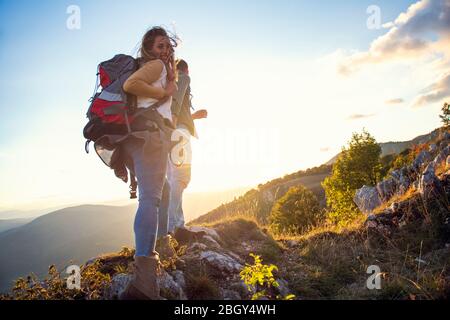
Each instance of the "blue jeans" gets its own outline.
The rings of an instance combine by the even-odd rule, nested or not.
[[[167,178],[164,183],[162,195],[162,199],[159,212],[158,233],[158,238],[163,237],[169,233],[173,233],[177,227],[184,227],[185,223],[183,210],[182,207],[182,201],[183,193],[190,181],[191,173],[191,165],[184,165],[180,167],[176,167],[168,161]]]
[[[134,225],[136,256],[148,256],[155,250],[156,238],[158,230],[159,216],[159,210],[166,173],[168,157],[168,141],[161,132],[157,131],[150,133],[151,138],[145,147],[142,140],[135,139],[128,141],[124,146],[125,151],[133,161],[135,174],[138,185],[139,204],[135,218]]]
[[[161,203],[159,211],[158,235],[157,238],[161,238],[167,235],[168,233],[168,225],[169,219],[168,212],[168,208],[170,200],[170,186],[168,181],[166,177],[164,182],[164,186],[163,187]]]
[[[169,233],[173,233],[177,227],[184,227],[185,223],[183,210],[182,207],[182,199],[184,190],[187,188],[191,178],[191,148],[184,148],[185,152],[186,152],[184,162],[179,168],[169,161],[168,160],[167,177],[164,185],[162,201],[160,211],[160,215],[158,237],[163,237]],[[190,134],[187,128],[182,124],[177,127],[183,131],[183,137],[189,141],[190,139]],[[176,141],[177,141],[177,137],[171,137]]]
[[[168,207],[168,232],[174,233],[175,229],[180,227],[184,227],[185,223],[184,215],[182,205],[182,199],[184,190],[186,189],[190,181],[191,177],[191,164],[182,165],[181,167],[177,167],[170,163],[169,162],[168,169],[168,177],[170,188],[170,199]]]

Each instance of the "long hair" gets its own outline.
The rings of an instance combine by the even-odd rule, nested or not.
[[[149,61],[157,59],[152,53],[152,48],[153,48],[156,37],[159,36],[167,37],[171,43],[172,47],[173,48],[177,46],[177,39],[175,36],[171,36],[164,28],[160,27],[153,27],[144,34],[141,44],[139,52],[139,56],[141,64],[143,64]]]

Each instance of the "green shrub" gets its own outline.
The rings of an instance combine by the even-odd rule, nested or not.
[[[302,186],[291,187],[287,193],[276,202],[272,209],[269,219],[271,230],[276,233],[294,233],[298,234],[303,232],[320,222],[324,216],[316,196],[309,190]]]

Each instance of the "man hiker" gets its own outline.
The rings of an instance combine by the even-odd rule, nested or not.
[[[167,234],[174,234],[176,228],[184,228],[185,223],[182,205],[182,196],[190,181],[191,177],[191,160],[190,135],[198,138],[194,123],[194,120],[207,118],[207,110],[203,109],[192,113],[191,96],[189,69],[187,62],[183,60],[178,60],[176,64],[178,75],[177,85],[178,89],[173,95],[173,101],[171,107],[173,123],[177,130],[176,141],[181,138],[180,143],[186,146],[182,148],[181,164],[177,164],[177,155],[172,155],[168,165],[166,184],[164,188],[160,214],[160,236],[166,239],[164,247],[170,243],[170,237],[166,237]]]

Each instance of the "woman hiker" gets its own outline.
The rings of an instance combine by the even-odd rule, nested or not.
[[[132,162],[138,185],[139,197],[139,203],[134,222],[135,244],[136,249],[133,278],[119,298],[124,299],[161,299],[157,279],[157,273],[159,269],[159,256],[155,249],[158,225],[158,213],[167,166],[170,141],[171,136],[159,130],[145,132],[145,139],[139,139],[133,138],[126,141],[123,146],[123,150]],[[171,112],[172,96],[176,90],[173,49],[173,42],[164,29],[159,27],[154,27],[145,34],[142,40],[139,63],[140,68],[128,78],[123,87],[124,91],[133,95],[137,96],[137,106],[139,112],[147,108],[149,112],[155,112],[167,126],[173,128]],[[152,109],[157,102],[157,113]]]

